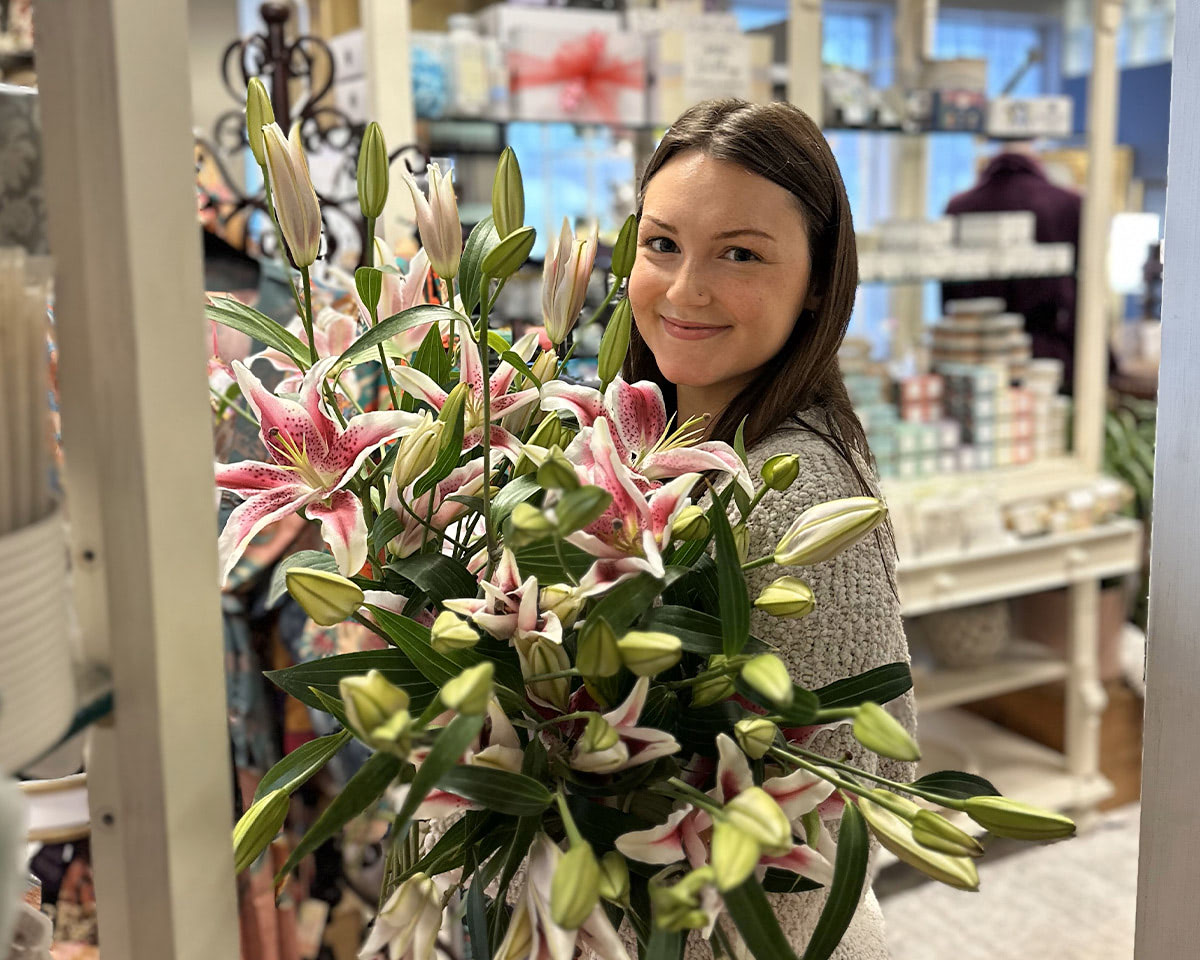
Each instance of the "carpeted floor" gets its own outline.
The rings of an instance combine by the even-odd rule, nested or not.
[[[1090,832],[1069,841],[1038,848],[1020,845],[996,858],[991,850],[980,864],[981,890],[971,895],[930,881],[900,891],[906,885],[897,872],[916,873],[903,865],[887,869],[875,884],[886,919],[892,960],[1133,960],[1137,872],[1139,807],[1135,804],[1105,815]]]

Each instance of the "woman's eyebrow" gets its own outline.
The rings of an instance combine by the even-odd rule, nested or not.
[[[739,236],[757,236],[771,241],[775,239],[773,235],[761,229],[752,227],[740,227],[722,231],[714,235],[714,239],[726,239]],[[671,232],[677,232],[675,227],[648,214],[643,215],[643,219],[652,222],[661,229]]]

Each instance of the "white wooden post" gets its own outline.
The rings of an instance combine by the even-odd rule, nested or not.
[[[211,429],[204,370],[205,342],[191,134],[187,0],[38,0],[37,33],[47,196],[56,285],[63,432],[76,585],[86,654],[111,668],[115,691],[114,717],[92,736],[89,788],[101,939],[105,956],[127,960],[207,960],[237,956],[236,916],[230,835],[232,810],[221,630],[218,609]]]
[[[821,72],[822,28],[820,0],[790,0],[788,13],[786,50],[788,73],[787,93],[788,101],[806,112],[819,126],[822,122],[822,97]]]
[[[1151,564],[1147,685],[1142,776],[1142,807],[1135,953],[1138,960],[1170,960],[1195,955],[1200,939],[1200,913],[1194,905],[1194,880],[1200,857],[1200,833],[1195,828],[1200,779],[1196,745],[1200,742],[1200,713],[1195,706],[1200,674],[1196,635],[1200,617],[1200,592],[1197,588],[1197,555],[1200,550],[1200,503],[1195,466],[1200,460],[1200,382],[1195,373],[1200,363],[1200,331],[1195,322],[1195,304],[1200,301],[1200,181],[1194,173],[1200,164],[1200,127],[1195,106],[1200,93],[1200,59],[1192,54],[1200,40],[1200,4],[1180,3],[1176,11],[1168,165],[1169,193],[1166,219],[1162,326],[1163,344],[1160,374]]]

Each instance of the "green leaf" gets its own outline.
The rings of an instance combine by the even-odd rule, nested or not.
[[[581,833],[592,845],[596,854],[600,856],[615,848],[615,840],[625,833],[647,829],[651,824],[634,815],[572,793],[567,796],[568,807]]]
[[[403,688],[411,698],[414,710],[421,710],[434,698],[435,686],[426,680],[412,662],[400,650],[371,650],[337,655],[297,664],[286,668],[265,672],[266,676],[281,689],[302,702],[319,710],[326,710],[326,705],[311,692],[310,687],[336,698],[339,692],[338,683],[343,677],[365,675],[370,669],[377,669],[391,682]]]
[[[373,606],[367,605],[374,619],[387,636],[412,663],[426,680],[439,687],[458,675],[462,668],[454,661],[433,649],[430,643],[430,629],[408,618]]]
[[[449,423],[450,432],[448,437],[443,432],[441,449],[433,465],[414,485],[414,499],[422,496],[451,474],[459,464],[462,454],[462,440],[465,430],[465,404],[460,404],[457,409],[457,415],[451,414],[452,419]]]
[[[215,297],[205,308],[206,318],[244,333],[272,348],[279,350],[296,362],[300,369],[305,370],[310,364],[310,350],[298,338],[268,316],[230,297]]]
[[[487,930],[487,919],[484,896],[485,878],[477,874],[472,882],[466,900],[466,924],[472,960],[491,960],[492,955]]]
[[[798,893],[821,889],[823,885],[817,882],[785,870],[769,867],[762,881],[764,891],[768,893]]]
[[[562,497],[556,506],[556,515],[558,519],[558,532],[560,536],[565,537],[586,527],[602,515],[612,502],[612,495],[600,487],[588,485],[568,492]]]
[[[492,217],[488,215],[473,228],[468,238],[461,258],[458,279],[459,290],[465,313],[469,316],[473,315],[480,304],[480,287],[482,276],[482,263],[487,254],[499,244],[500,239],[494,226]]]
[[[430,329],[413,357],[412,368],[428,375],[437,384],[445,384],[450,378],[451,365],[449,355],[442,344],[440,326],[434,325]]]
[[[349,347],[343,353],[339,359],[339,364],[352,365],[366,359],[371,359],[377,355],[377,347],[398,334],[417,326],[427,323],[439,323],[444,320],[461,319],[460,315],[445,306],[434,304],[422,304],[400,312],[381,321],[361,336]]]
[[[620,584],[608,591],[588,614],[589,618],[594,616],[607,620],[615,633],[619,636],[624,632],[651,607],[663,588],[662,581],[648,573],[643,573]]]
[[[725,905],[751,955],[758,960],[797,960],[796,956],[782,931],[759,882],[752,876],[740,886],[723,894]]]
[[[309,690],[321,704],[323,709],[336,718],[343,728],[349,729],[349,723],[343,701],[315,687],[310,686]]]
[[[414,583],[436,603],[440,604],[447,598],[474,598],[478,591],[478,582],[463,564],[446,555],[438,553],[412,555],[389,563],[387,569],[395,572]]]
[[[425,759],[417,770],[404,801],[395,819],[393,828],[398,832],[406,828],[413,815],[429,793],[449,770],[457,764],[463,753],[482,729],[484,717],[459,714],[441,731]]]
[[[709,656],[723,653],[722,623],[718,618],[691,608],[673,605],[652,608],[648,613],[644,628],[650,630],[659,630],[678,636],[685,652]],[[771,648],[763,641],[751,636],[743,649],[744,653],[765,652]]]
[[[297,748],[270,768],[260,781],[252,800],[257,801],[275,789],[285,789],[289,794],[302,785],[328,762],[352,737],[348,730],[342,731],[310,741]]]
[[[803,960],[828,960],[841,941],[857,909],[866,876],[869,850],[866,824],[857,806],[848,802],[844,808],[839,831],[833,878],[827,900],[803,956]]]
[[[822,708],[832,708],[856,706],[867,701],[883,704],[902,695],[912,688],[912,679],[909,667],[905,662],[895,662],[878,667],[852,677],[841,679],[814,691],[818,697]]]
[[[521,576],[536,576],[540,584],[549,584],[563,582],[564,578],[563,569],[552,540],[527,546],[515,551],[515,555]],[[562,550],[569,571],[578,579],[582,577],[594,562],[594,558],[570,544],[563,543]]]
[[[519,867],[525,861],[535,835],[542,826],[543,815],[537,814],[518,818],[516,830],[505,854],[496,897],[497,904],[504,905],[508,888]],[[532,737],[525,750],[521,772],[537,783],[546,778],[549,769],[547,753],[542,742],[538,737]],[[503,909],[497,909],[493,917],[492,932],[493,939],[498,942],[505,916]]]
[[[490,349],[499,355],[511,350],[512,346],[511,342],[498,332],[493,330],[489,330],[487,336],[488,345]]]
[[[745,708],[731,699],[713,705],[697,708],[692,706],[681,712],[677,736],[682,748],[681,755],[686,756],[689,751],[713,758],[717,755],[715,739],[718,734],[725,733],[732,737],[735,723],[748,714]]]
[[[375,317],[382,290],[382,273],[379,269],[363,266],[355,271],[354,279],[359,298],[363,303],[371,317]]]
[[[277,564],[273,572],[266,601],[267,608],[274,607],[287,592],[286,583],[286,573],[294,567],[299,567],[333,573],[339,573],[336,561],[332,555],[324,551],[310,550],[303,550],[289,556]]]
[[[275,877],[276,888],[280,887],[294,868],[306,857],[382,796],[403,765],[399,757],[386,753],[374,753],[335,796],[330,804],[301,839]]]
[[[535,475],[528,474],[506,483],[491,501],[493,520],[499,526],[509,516],[516,505],[529,499],[541,489],[537,483]]]
[[[750,601],[733,534],[724,509],[711,509],[709,515],[716,546],[716,557],[719,592],[718,598],[723,640],[723,653],[727,656],[734,656],[741,652],[749,637]]]
[[[649,689],[639,720],[639,725],[651,727],[666,731],[673,730],[678,720],[680,708],[678,694],[673,690],[663,684],[654,684]]]
[[[786,706],[781,706],[763,696],[739,678],[735,685],[737,692],[747,699],[764,708],[767,712],[779,715],[784,726],[805,726],[816,722],[821,704],[815,693],[793,683],[793,702]]]
[[[733,449],[744,465],[748,468],[748,459],[744,441],[744,430],[747,418],[745,416],[736,430],[733,445]]]
[[[450,769],[438,780],[437,787],[480,804],[487,810],[518,817],[539,814],[550,805],[552,798],[546,787],[537,781],[523,775],[491,767],[459,765]]]
[[[1000,796],[1001,794],[991,782],[980,776],[960,771],[943,770],[928,774],[913,782],[913,786],[951,799],[965,799],[975,796]]]
[[[534,374],[529,366],[520,356],[510,349],[506,349],[500,355],[501,362],[506,362],[517,370],[540,390],[543,384],[541,380]]]
[[[377,518],[369,534],[369,540],[378,549],[402,533],[404,529],[404,524],[394,509],[388,507]]]
[[[684,936],[682,931],[669,932],[655,925],[644,953],[644,960],[680,960],[683,954]]]

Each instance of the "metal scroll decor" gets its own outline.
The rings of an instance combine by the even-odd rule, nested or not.
[[[265,256],[280,256],[273,230],[260,228],[267,222],[263,190],[249,195],[229,172],[233,164],[244,164],[249,154],[244,111],[247,84],[252,77],[260,77],[270,93],[275,117],[286,130],[298,123],[321,203],[325,257],[334,264],[356,254],[357,264],[364,264],[368,228],[359,208],[355,182],[355,167],[366,122],[351,119],[343,110],[321,103],[334,85],[337,70],[330,47],[320,37],[305,35],[287,40],[288,5],[269,1],[259,8],[266,30],[231,42],[222,54],[221,69],[224,85],[238,106],[219,116],[209,138],[196,134],[195,149],[201,218],[210,219],[228,242],[244,249],[255,243]],[[400,157],[421,183],[429,160],[417,144],[407,144],[389,151],[392,164]],[[250,222],[257,211],[265,215],[251,240]],[[303,94],[293,103],[292,92],[299,87]]]

